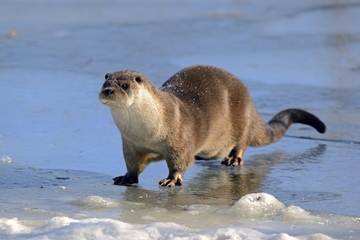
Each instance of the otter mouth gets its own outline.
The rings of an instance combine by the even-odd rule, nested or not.
[[[107,106],[114,106],[119,104],[115,101],[110,99],[101,92],[99,95],[99,101],[103,104]]]
[[[107,105],[110,101],[101,97],[99,97],[99,100],[102,104]]]

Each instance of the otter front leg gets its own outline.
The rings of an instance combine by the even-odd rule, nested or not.
[[[159,180],[159,185],[162,186],[166,186],[170,187],[177,186],[181,186],[183,181],[183,176],[186,170],[193,164],[194,160],[194,159],[191,154],[190,154],[185,157],[180,158],[174,158],[166,159],[167,164],[169,169],[169,173],[168,177],[160,181]]]
[[[129,159],[129,155],[126,155],[125,160],[126,161],[127,173],[123,176],[119,176],[114,178],[114,185],[126,185],[131,184],[138,183],[138,177],[143,170],[148,164],[150,160],[148,154],[143,154],[141,155],[137,154],[133,154]]]
[[[142,153],[131,143],[128,143],[124,138],[123,140],[123,151],[127,169],[127,173],[124,175],[113,178],[114,182],[114,185],[127,185],[131,184],[138,183],[138,177],[143,170],[148,164],[150,160],[150,154]]]
[[[140,174],[150,162],[155,161],[162,159],[161,155],[160,155],[153,153],[145,153],[141,154],[137,153],[134,153],[130,159],[128,153],[125,158],[127,169],[127,173],[123,176],[119,176],[114,178],[114,185],[126,185],[131,184],[138,183],[138,177]]]

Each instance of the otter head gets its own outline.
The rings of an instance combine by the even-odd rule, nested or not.
[[[124,70],[111,73],[107,73],[105,76],[105,81],[99,94],[99,99],[101,103],[110,107],[128,107],[132,105],[137,98],[137,94],[142,83],[144,78],[141,74],[136,71],[128,70]]]

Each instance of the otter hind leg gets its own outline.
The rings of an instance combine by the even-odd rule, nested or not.
[[[245,149],[244,148],[240,149],[239,148],[235,148],[231,150],[230,154],[221,161],[221,164],[223,164],[227,166],[236,166],[243,165],[243,161],[242,158],[245,151]]]

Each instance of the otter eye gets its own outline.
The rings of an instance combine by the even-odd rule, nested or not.
[[[110,76],[110,74],[108,73],[106,74],[105,75],[105,80],[107,80]]]
[[[137,77],[136,76],[135,81],[139,83],[140,81],[141,83],[141,77]]]
[[[125,83],[121,85],[121,87],[123,90],[127,90],[128,88],[128,84],[125,84]]]

